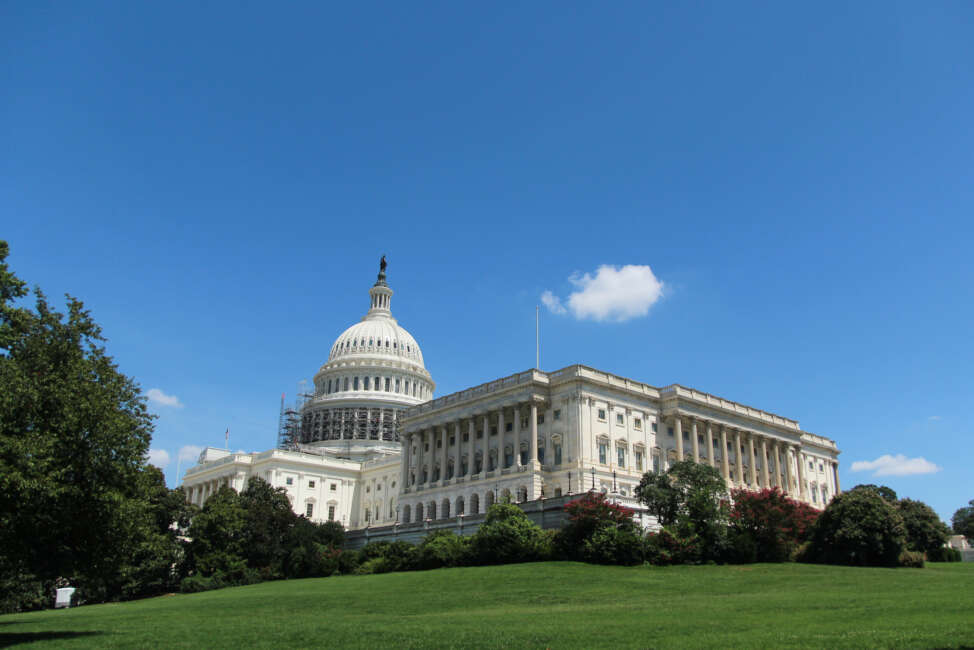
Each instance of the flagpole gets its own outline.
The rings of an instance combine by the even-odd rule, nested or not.
[[[536,305],[536,368],[540,371],[540,309],[538,305]]]

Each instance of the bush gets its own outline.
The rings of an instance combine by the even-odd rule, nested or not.
[[[895,506],[887,501],[874,490],[858,489],[837,495],[819,517],[813,529],[807,556],[810,561],[831,564],[866,566],[898,566],[901,553],[906,549],[906,534],[902,519]]]
[[[470,557],[470,543],[468,538],[459,536],[452,531],[442,530],[433,532],[424,539],[417,551],[416,565],[420,569],[434,569],[444,567],[452,567],[463,566],[469,563]]]
[[[915,551],[904,551],[900,554],[898,562],[899,566],[913,568],[924,568],[924,553]]]
[[[488,565],[536,561],[547,559],[551,556],[550,537],[544,534],[541,528],[532,522],[518,506],[510,504],[495,504],[489,508],[485,521],[470,539],[470,544],[472,561],[476,564]]]
[[[934,562],[958,562],[962,561],[962,555],[960,551],[951,547],[944,546],[926,552],[927,561]]]
[[[582,544],[581,559],[586,562],[599,564],[622,565],[633,565],[642,563],[644,556],[643,540],[639,534],[631,528],[602,527],[593,532]]]
[[[670,528],[663,528],[660,532],[651,534],[646,537],[644,544],[644,557],[647,562],[654,565],[695,564],[700,563],[702,555],[701,550],[701,539],[697,534],[680,535],[678,531]]]
[[[807,540],[811,528],[818,515],[817,511],[806,504],[794,500],[785,495],[776,487],[755,492],[736,490],[732,492],[734,503],[730,515],[731,527],[736,534],[731,534],[731,561],[743,563],[750,562],[788,562],[796,546]]]
[[[394,542],[379,542],[368,544],[359,551],[356,558],[358,563],[364,563],[376,558],[382,558],[386,560],[382,567],[388,567],[388,571],[409,571],[417,568],[417,547],[404,541],[396,541]]]
[[[930,506],[923,502],[909,499],[902,499],[897,504],[897,508],[904,522],[909,550],[929,553],[935,552],[946,544],[949,538],[947,526],[940,519]]]

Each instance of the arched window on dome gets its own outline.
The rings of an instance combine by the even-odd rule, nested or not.
[[[385,347],[388,348],[390,347],[390,342],[387,338],[385,341]]]
[[[369,340],[369,345],[370,347],[374,345],[373,340],[371,337]]]
[[[357,376],[353,378],[353,390],[358,391],[359,389],[359,377]]]
[[[363,385],[363,389],[367,391],[370,387],[370,377],[366,376],[363,380],[364,384]]]
[[[398,349],[397,346],[397,341],[393,341],[393,350]]]
[[[397,393],[401,393],[400,389],[401,385],[400,380],[399,378],[396,378],[395,383],[395,392]]]
[[[374,386],[374,390],[377,391],[381,390],[380,381],[380,377],[375,377]]]
[[[349,389],[349,378],[345,377],[344,380],[344,386],[343,390],[346,391],[350,390]]]
[[[327,385],[326,394],[330,394],[332,391],[332,381],[333,380],[329,379]]]
[[[406,395],[409,395],[410,387],[410,383],[408,379],[404,381],[404,391]]]

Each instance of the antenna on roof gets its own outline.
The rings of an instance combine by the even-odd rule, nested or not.
[[[540,370],[540,307],[536,304],[536,369]]]

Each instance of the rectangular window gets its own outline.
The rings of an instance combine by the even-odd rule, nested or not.
[[[506,422],[505,425],[505,431],[510,433],[513,429],[513,422]]]
[[[698,440],[698,444],[704,444],[704,439],[702,434],[698,434],[697,438]]]
[[[634,427],[637,431],[642,429],[642,422],[641,418],[635,418],[634,421]]]
[[[599,462],[602,464],[606,464],[607,446],[605,442],[600,442],[598,446],[599,454]]]
[[[640,450],[635,452],[635,458],[636,468],[639,472],[643,470],[643,454]]]
[[[366,390],[370,390],[370,377],[364,377],[363,382],[363,389]]]
[[[311,479],[308,483],[308,487],[312,489],[315,488],[316,482],[312,480]]]
[[[385,392],[389,392],[390,390],[390,378],[386,376],[384,383],[385,388]]]
[[[454,436],[451,436],[449,440],[449,445],[451,446],[455,446],[456,443],[455,438]]]
[[[314,504],[312,503],[308,503],[306,507],[306,516],[310,519],[313,515]]]
[[[561,415],[561,411],[559,410],[554,410],[553,415],[554,420],[556,421],[560,420]]]
[[[602,421],[606,421],[606,410],[604,409],[598,409],[597,414],[598,419]]]
[[[336,491],[337,489],[337,485],[333,483],[331,484],[330,485],[330,490],[332,491]]]
[[[624,468],[626,467],[626,449],[622,447],[618,447],[617,449],[618,463],[619,467]]]
[[[658,431],[658,426],[656,422],[653,422],[652,425],[652,431],[653,433],[657,433]]]
[[[654,454],[653,459],[653,469],[654,473],[659,474],[661,470],[661,460],[659,456]]]
[[[814,471],[814,463],[813,461],[809,461],[809,470]]]
[[[544,414],[542,413],[543,414],[538,414],[537,423],[539,424],[543,424],[544,422]]]
[[[401,384],[400,383],[400,379],[397,378],[395,382],[395,391],[396,393],[400,393]]]
[[[624,418],[623,414],[619,413],[621,414],[617,414],[616,419],[617,424],[621,425],[624,424]]]
[[[673,427],[668,427],[667,429],[667,433],[669,437],[675,437],[674,431]]]
[[[290,486],[293,485],[293,478],[291,477],[287,477],[286,480],[286,485]]]
[[[562,445],[555,445],[554,450],[554,464],[559,466],[562,462]]]
[[[496,426],[492,426],[490,429],[491,435],[493,436],[497,435],[497,428]]]
[[[359,379],[357,376],[353,378],[353,390],[359,390]]]
[[[334,521],[335,511],[335,506],[331,504],[328,508],[328,520],[330,521]]]

